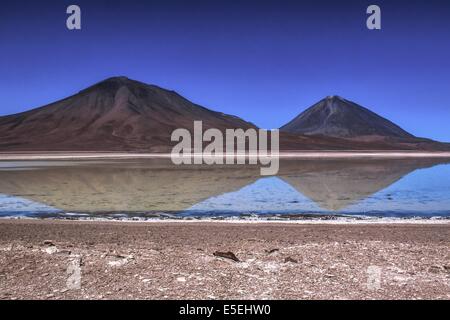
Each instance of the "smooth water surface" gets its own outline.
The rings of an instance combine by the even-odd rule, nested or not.
[[[290,218],[351,216],[356,217],[450,217],[450,161],[427,159],[386,160],[283,160],[280,164],[280,171],[276,176],[266,177],[259,176],[259,166],[230,165],[226,166],[173,166],[169,159],[152,160],[66,161],[30,161],[0,162],[0,217],[20,216],[77,218],[86,217],[111,218],[160,218],[167,217],[198,218],[251,217],[261,216],[266,217]]]

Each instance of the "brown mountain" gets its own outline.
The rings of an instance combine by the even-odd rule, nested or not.
[[[129,79],[125,77],[113,77],[98,83],[70,97],[42,107],[18,114],[0,117],[0,152],[35,151],[98,151],[169,152],[175,143],[170,141],[171,132],[178,128],[192,129],[194,120],[202,120],[204,129],[217,128],[223,131],[228,128],[256,128],[256,126],[237,117],[213,111],[193,103],[173,91]],[[450,150],[450,145],[414,137],[391,122],[356,104],[338,97],[329,97],[310,108],[281,128],[280,139],[280,150]]]
[[[213,111],[193,103],[174,92],[123,77],[114,77],[94,85],[70,97],[37,109],[0,118],[0,150],[7,151],[145,151],[168,151],[173,144],[170,140],[171,133],[178,128],[193,128],[193,120],[202,120],[204,129],[213,127],[223,130],[227,128],[248,128],[256,126],[237,117]]]

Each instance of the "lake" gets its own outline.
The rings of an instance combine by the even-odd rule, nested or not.
[[[175,166],[167,159],[141,160],[75,161],[0,161],[0,217],[71,218],[144,219],[177,218],[191,219],[195,218],[222,219],[230,217],[248,219],[264,218],[269,219],[331,219],[346,217],[359,219],[382,217],[411,218],[450,218],[450,160],[437,159],[309,160],[290,159],[281,161],[279,173],[275,176],[260,176],[259,166],[241,165],[217,165]]]

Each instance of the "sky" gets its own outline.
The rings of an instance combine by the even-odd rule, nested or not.
[[[394,122],[415,135],[450,142],[450,2],[437,0],[343,1],[318,0],[312,1],[220,0],[98,1],[92,0],[16,1],[5,0],[0,7],[0,116],[24,111],[62,99],[108,77],[120,75],[176,91],[190,100],[211,109],[239,116],[263,128],[278,128],[307,108],[328,95],[338,95],[362,105]],[[66,7],[71,4],[80,5],[82,30],[67,30],[66,25]],[[381,7],[381,30],[369,30],[366,26],[366,9],[371,3]]]

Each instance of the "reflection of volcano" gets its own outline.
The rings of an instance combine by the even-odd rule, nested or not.
[[[255,181],[260,171],[256,166],[244,170],[241,166],[223,167],[177,167],[170,164],[170,160],[144,163],[138,162],[97,163],[85,165],[81,162],[76,165],[39,167],[35,170],[18,170],[0,171],[0,193],[23,197],[41,203],[66,211],[79,212],[138,212],[179,211],[189,207],[196,203],[213,196],[239,189]]]
[[[128,212],[179,212],[207,199],[234,191],[238,200],[229,202],[227,209],[233,211],[239,211],[239,203],[246,203],[246,208],[254,207],[256,212],[259,206],[261,212],[268,208],[272,211],[287,209],[303,210],[308,209],[301,204],[291,203],[287,206],[282,194],[288,190],[265,184],[266,190],[252,188],[249,193],[240,189],[255,182],[260,178],[258,166],[174,166],[167,160],[100,162],[51,162],[46,165],[37,165],[29,170],[32,164],[28,164],[24,171],[20,168],[0,170],[0,193],[21,197],[69,212],[103,213]],[[280,164],[279,178],[326,210],[340,210],[365,198],[387,187],[414,170],[433,166],[445,161],[433,159],[407,159],[403,160],[283,160]],[[256,196],[261,198],[257,204],[253,205]],[[291,191],[291,198],[295,198],[295,190]],[[265,203],[263,208],[260,203]]]
[[[430,167],[443,162],[442,160],[430,159],[410,159],[394,160],[345,160],[301,161],[284,161],[280,167],[279,177],[288,183],[298,191],[315,202],[322,208],[335,211],[340,210],[363,199],[368,197],[377,192],[388,187],[409,173],[417,169]]]

